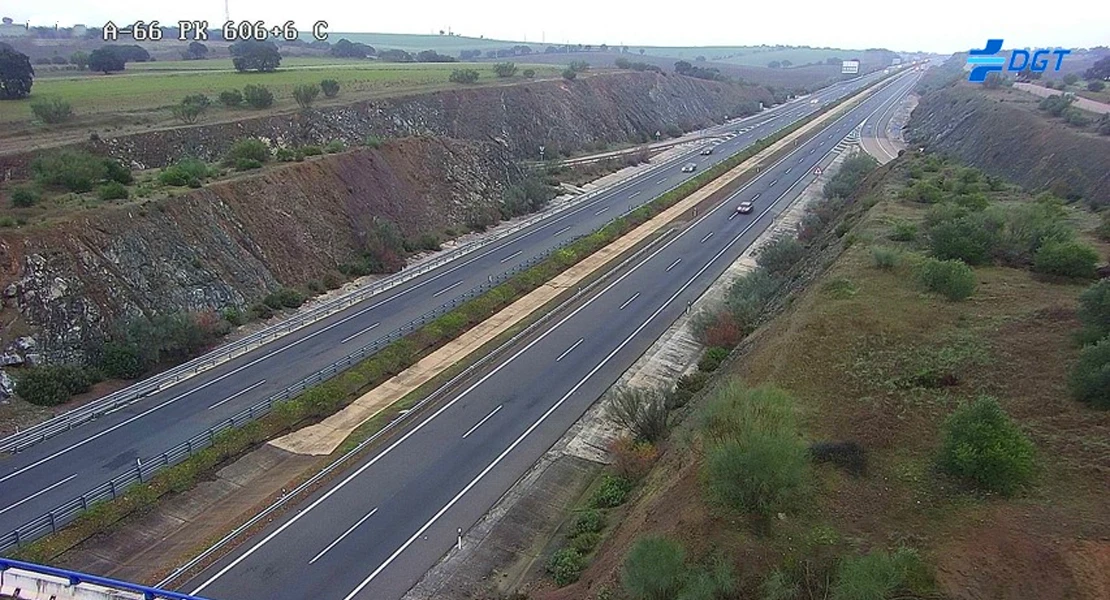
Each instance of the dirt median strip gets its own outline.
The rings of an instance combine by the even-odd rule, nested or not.
[[[293,432],[269,442],[273,446],[293,453],[315,455],[330,455],[350,435],[363,424],[493,339],[548,304],[564,291],[579,285],[594,274],[605,269],[623,254],[669,226],[681,216],[715,195],[735,180],[743,176],[815,129],[841,116],[877,89],[872,86],[840,104],[837,110],[827,112],[703,186],[661,213],[568,269],[549,282],[536,289],[387,381],[364,394],[344,409],[318,423]]]

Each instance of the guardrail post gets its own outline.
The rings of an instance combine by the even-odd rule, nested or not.
[[[52,533],[56,533],[57,531],[54,514],[52,511],[48,515],[50,525]]]

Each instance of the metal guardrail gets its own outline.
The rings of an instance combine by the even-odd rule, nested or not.
[[[227,344],[209,353],[89,403],[6,437],[0,440],[0,453],[17,452],[156,393],[309,325],[328,317],[380,293],[409,281],[457,259],[578,206],[612,190],[604,188],[588,192],[485,238],[466,244],[432,259],[416,264],[373,284],[352,291],[301,314]],[[646,168],[641,174],[646,174],[672,164],[680,158]]]
[[[203,598],[157,588],[71,570],[0,558],[0,573],[7,571],[19,572],[62,579],[69,586],[77,586],[83,584],[90,584],[113,590],[120,590],[142,594],[144,598],[151,600],[162,598],[170,600],[204,600]]]
[[[563,241],[527,261],[492,278],[485,283],[420,316],[394,331],[363,346],[342,358],[182,443],[145,462],[139,461],[135,467],[34,519],[0,536],[0,553],[58,530],[71,522],[92,505],[117,498],[133,485],[147,481],[159,471],[179,463],[211,445],[220,433],[246,424],[270,413],[277,404],[293,398],[314,385],[327,381],[396,340],[484,292],[542,261],[555,252],[585,236],[581,235]],[[518,224],[495,239],[500,239],[516,231],[566,210],[610,190],[604,189],[588,193],[556,208]],[[679,158],[646,168],[646,173],[683,160]],[[633,206],[609,220],[608,224],[636,210],[640,205]],[[661,196],[682,185],[684,180],[654,197]],[[339,299],[348,302],[344,307],[357,302],[348,300],[358,291]],[[487,245],[494,240],[481,240],[473,249]],[[401,419],[396,419],[378,433],[383,433]],[[303,321],[294,317],[290,323]]]

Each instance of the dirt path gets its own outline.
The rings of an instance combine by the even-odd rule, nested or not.
[[[1110,104],[1102,103],[1078,96],[1075,96],[1075,106],[1084,110],[1100,114],[1110,114]],[[1062,95],[1062,91],[1049,89],[1036,85],[1028,83],[1014,83],[1013,87],[1041,97],[1047,97],[1055,95]]]

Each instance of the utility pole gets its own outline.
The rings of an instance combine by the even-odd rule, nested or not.
[[[225,6],[225,22],[226,22],[230,21],[229,10],[229,0],[225,0],[224,2]]]

